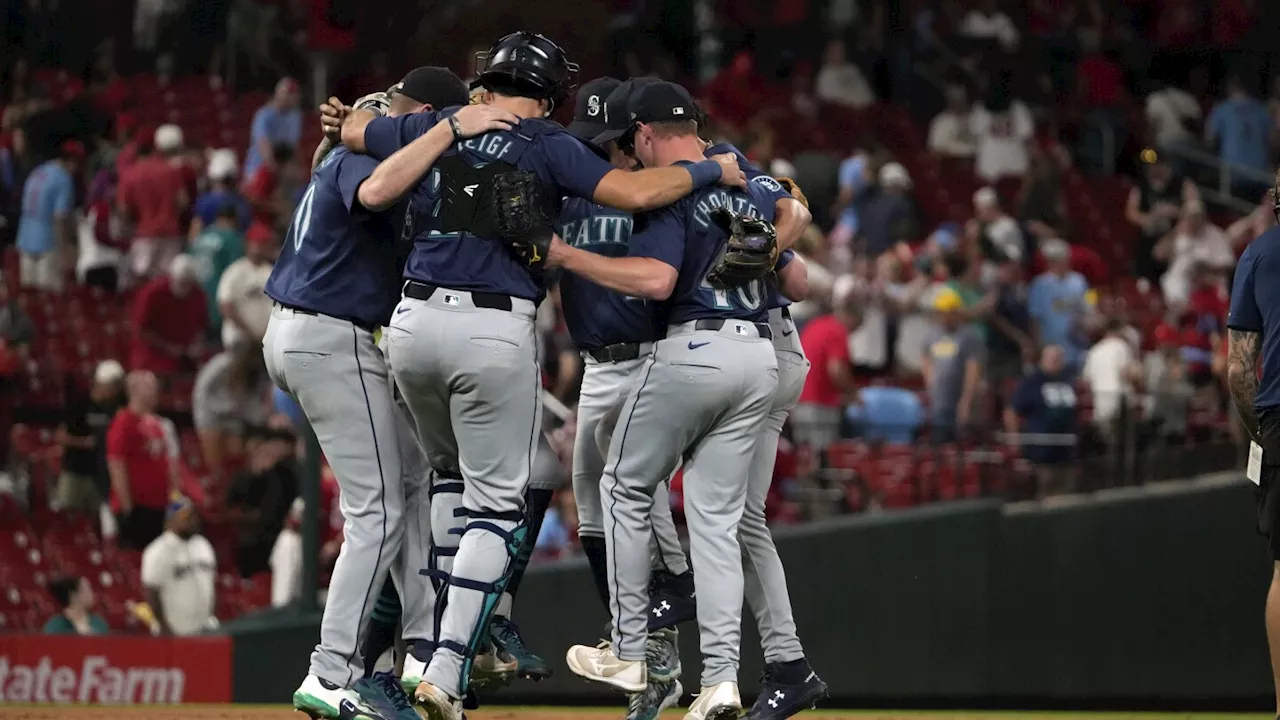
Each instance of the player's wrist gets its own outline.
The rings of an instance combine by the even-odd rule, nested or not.
[[[719,183],[722,176],[722,171],[719,163],[714,160],[705,160],[685,166],[692,178],[694,191]]]

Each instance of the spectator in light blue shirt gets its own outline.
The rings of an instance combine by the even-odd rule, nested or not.
[[[862,389],[859,393],[861,404],[850,406],[846,411],[846,416],[855,427],[860,427],[862,437],[871,442],[883,442],[896,445],[907,445],[914,442],[917,431],[924,421],[924,408],[916,393],[902,388],[870,386]]]
[[[78,142],[66,142],[62,147],[60,157],[46,162],[37,167],[27,179],[23,189],[22,207],[16,243],[20,253],[20,275],[22,287],[56,291],[61,291],[63,275],[62,256],[73,245],[73,213],[75,194],[73,175],[83,158],[84,150]]]
[[[1269,171],[1270,143],[1272,119],[1265,105],[1247,93],[1240,79],[1232,76],[1227,82],[1227,97],[1214,107],[1206,125],[1206,139],[1209,146],[1218,145],[1222,162],[1232,167],[1256,170],[1265,174],[1262,178],[1244,178],[1234,175],[1232,183],[1233,193],[1253,200],[1269,184],[1265,175]]]
[[[284,78],[277,84],[272,100],[257,111],[252,122],[250,145],[245,159],[242,176],[248,181],[262,164],[272,162],[274,146],[283,144],[292,147],[296,152],[300,143],[302,127],[302,114],[299,107],[300,90],[296,81],[290,78]]]
[[[1088,283],[1081,274],[1070,270],[1070,249],[1063,240],[1052,239],[1042,243],[1041,249],[1049,268],[1031,282],[1028,292],[1028,312],[1038,331],[1037,336],[1041,346],[1056,345],[1064,348],[1068,369],[1079,370],[1086,348],[1078,323],[1088,310]]]
[[[871,184],[872,177],[868,169],[869,161],[866,151],[859,151],[841,163],[838,172],[839,193],[833,213],[838,217],[837,225],[832,232],[832,244],[836,246],[847,245],[858,232],[858,218],[852,202]]]

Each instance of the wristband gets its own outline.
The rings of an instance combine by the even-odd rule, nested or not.
[[[463,139],[460,128],[460,124],[456,117],[456,116],[451,115],[448,119],[451,131],[455,142],[461,142]]]
[[[697,190],[718,183],[722,176],[722,170],[718,161],[708,159],[685,166],[692,178],[693,182],[693,189]]]

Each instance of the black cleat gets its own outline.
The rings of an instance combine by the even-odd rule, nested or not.
[[[802,658],[791,662],[767,664],[764,671],[760,693],[747,715],[748,720],[784,720],[804,710],[813,708],[819,702],[827,697],[828,687],[811,668],[806,659]]]
[[[654,573],[650,589],[650,610],[648,618],[648,628],[650,632],[663,629],[671,628],[696,618],[696,602],[692,571],[677,576],[659,571]]]

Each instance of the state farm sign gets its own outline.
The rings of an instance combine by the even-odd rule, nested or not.
[[[227,702],[231,700],[231,642],[225,637],[193,638],[162,638],[118,636],[88,637],[22,634],[0,636],[0,702],[17,703],[152,704],[174,704],[186,702]]]

